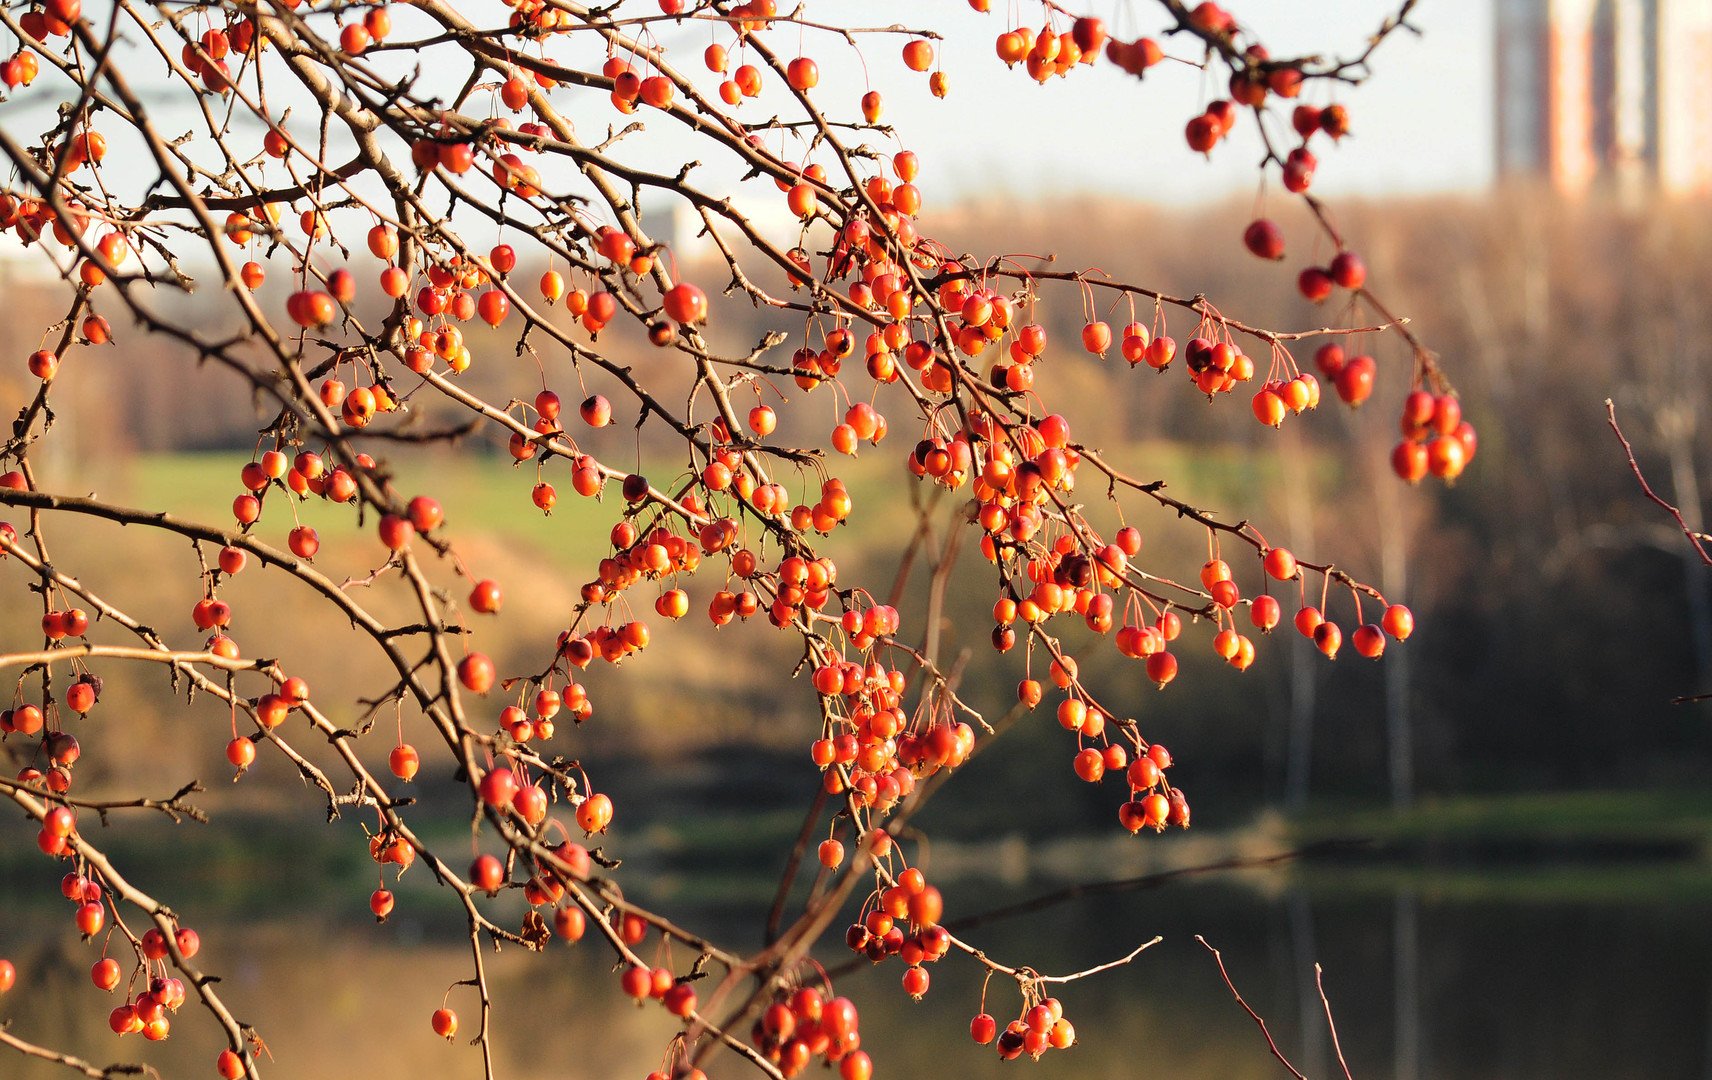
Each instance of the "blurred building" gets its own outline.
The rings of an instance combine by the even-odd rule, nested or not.
[[[640,223],[650,239],[666,245],[677,259],[691,262],[720,261],[719,247],[696,207],[680,198],[644,200],[639,207]],[[802,221],[789,211],[783,199],[756,197],[751,191],[726,198],[733,209],[761,236],[788,250],[799,242],[803,231]],[[719,235],[732,250],[741,251],[748,246],[733,222],[714,212],[712,218]]]
[[[1567,195],[1580,195],[1597,188],[1635,197],[1655,190],[1679,195],[1712,193],[1712,0],[1496,0],[1496,159],[1500,176],[1539,176]]]

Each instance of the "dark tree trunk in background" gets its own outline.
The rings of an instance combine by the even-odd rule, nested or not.
[[[1421,1074],[1421,989],[1418,897],[1407,889],[1399,889],[1394,900],[1394,991],[1395,998],[1394,1080],[1418,1080]]]
[[[1295,632],[1286,621],[1285,631],[1291,636],[1289,679],[1290,712],[1286,750],[1284,806],[1288,813],[1295,814],[1304,809],[1309,797],[1313,734],[1316,706],[1316,650],[1310,641]],[[1312,559],[1314,543],[1314,491],[1301,445],[1292,428],[1283,444],[1285,511],[1293,549],[1300,557]],[[1294,617],[1289,597],[1282,601],[1285,621]]]
[[[1300,1068],[1310,1077],[1324,1075],[1328,1062],[1326,1021],[1313,967],[1317,961],[1317,950],[1311,906],[1306,892],[1293,888],[1288,895],[1288,911],[1291,931],[1293,964],[1296,975],[1302,1053],[1298,1060]]]
[[[1414,803],[1414,736],[1410,706],[1410,658],[1408,648],[1387,649],[1383,663],[1387,744],[1387,766],[1390,800],[1394,810],[1406,810]],[[1406,596],[1408,587],[1408,527],[1401,518],[1402,508],[1396,485],[1391,477],[1376,474],[1376,493],[1379,503],[1382,588],[1389,598]]]

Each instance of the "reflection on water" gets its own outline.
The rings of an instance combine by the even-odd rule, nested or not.
[[[1129,968],[1067,987],[1061,995],[1083,1041],[1034,1065],[1000,1062],[965,1036],[983,989],[975,966],[951,956],[937,967],[925,1002],[904,998],[896,964],[846,977],[839,986],[862,1007],[864,1042],[882,1076],[918,1078],[1030,1075],[1041,1080],[1158,1077],[1180,1080],[1242,1080],[1283,1075],[1251,1023],[1230,999],[1195,933],[1219,947],[1243,995],[1266,1017],[1282,1049],[1315,1080],[1338,1073],[1312,977],[1320,961],[1349,1067],[1360,1080],[1512,1080],[1516,1078],[1702,1080],[1709,1077],[1708,1018],[1712,1013],[1712,933],[1702,891],[1655,887],[1647,867],[1588,869],[1588,875],[1624,875],[1622,889],[1553,890],[1580,900],[1544,899],[1524,890],[1437,889],[1429,875],[1382,887],[1336,868],[1265,879],[1262,888],[1199,883],[1070,906],[969,932],[999,961],[1032,964],[1045,973],[1076,970],[1112,958],[1157,933],[1167,940]],[[468,975],[469,942],[436,911],[426,925],[408,907],[382,928],[357,923],[342,895],[321,922],[235,907],[197,917],[209,966],[225,972],[224,992],[239,1018],[258,1022],[275,1059],[267,1076],[377,1079],[480,1076],[478,1052],[434,1040],[427,1019],[449,985]],[[535,957],[512,947],[492,959],[498,1064],[506,1080],[637,1080],[655,1066],[673,1028],[657,1005],[640,1010],[614,998],[609,958],[588,942]],[[146,1061],[168,1078],[210,1076],[219,1043],[206,1016],[188,1004],[167,1043],[116,1039],[104,1027],[111,1002],[85,976],[97,953],[75,941],[64,912],[41,903],[40,881],[0,880],[0,953],[19,962],[19,987],[0,1002],[15,1035],[60,1046],[95,1062]],[[59,1066],[0,1056],[0,1078],[38,1080],[69,1075]],[[671,915],[741,934],[745,912],[671,911]],[[1019,1004],[1014,988],[992,981],[987,1008],[1002,1019]],[[449,996],[468,1034],[477,1018],[473,990],[457,986]],[[949,896],[966,911],[981,906],[983,889],[972,885]],[[710,1070],[716,1079],[756,1074],[727,1057]],[[432,893],[411,901],[426,912]]]

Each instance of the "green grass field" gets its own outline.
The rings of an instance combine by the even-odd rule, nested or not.
[[[431,493],[446,507],[448,527],[478,535],[500,537],[527,545],[559,566],[588,565],[607,551],[607,536],[617,509],[597,514],[578,512],[584,501],[572,491],[563,469],[549,477],[561,494],[555,513],[545,516],[529,500],[535,480],[532,466],[513,467],[489,454],[415,455],[395,463],[393,485],[407,498],[416,493]],[[249,456],[238,452],[148,454],[134,459],[125,477],[122,496],[125,502],[218,523],[229,520],[229,505],[240,490],[237,475]],[[356,515],[312,499],[299,506],[299,517],[329,539],[340,539],[358,532]],[[276,519],[266,514],[262,522],[269,534]],[[610,508],[617,492],[604,501]]]
[[[1425,800],[1402,814],[1379,808],[1344,810],[1328,806],[1315,810],[1292,829],[1294,838],[1310,841],[1340,836],[1361,836],[1392,843],[1528,842],[1558,845],[1584,843],[1680,844],[1702,847],[1712,856],[1712,792],[1701,790],[1563,792]]]

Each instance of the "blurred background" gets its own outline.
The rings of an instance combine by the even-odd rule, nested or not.
[[[1137,664],[1069,632],[1090,683],[1172,751],[1196,816],[1190,832],[1132,838],[1116,829],[1114,790],[1077,781],[1066,736],[1043,711],[991,742],[920,817],[923,859],[955,918],[1064,888],[1345,839],[1364,841],[1273,869],[1203,875],[993,922],[968,933],[996,959],[1062,972],[1110,959],[1157,933],[1167,940],[1135,964],[1064,993],[1084,1044],[1033,1066],[1042,1077],[1262,1078],[1280,1072],[1192,935],[1206,935],[1294,1062],[1315,1079],[1337,1070],[1312,975],[1320,962],[1350,1068],[1363,1079],[1712,1078],[1712,703],[1669,703],[1712,688],[1712,577],[1666,515],[1643,500],[1603,413],[1611,397],[1653,486],[1703,529],[1712,464],[1712,225],[1712,7],[1692,0],[1503,0],[1424,6],[1350,102],[1355,134],[1322,157],[1321,185],[1377,290],[1438,351],[1482,437],[1479,455],[1454,487],[1405,488],[1386,466],[1410,357],[1390,335],[1365,341],[1382,365],[1376,398],[1355,412],[1334,401],[1278,432],[1255,425],[1242,401],[1206,402],[1182,377],[1051,350],[1039,385],[1082,440],[1200,508],[1255,521],[1273,542],[1346,568],[1415,610],[1418,632],[1375,664],[1349,654],[1333,665],[1285,629],[1262,641],[1248,673],[1228,671],[1193,627],[1176,683],[1156,693]],[[83,791],[162,795],[201,777],[210,825],[117,818],[98,836],[132,876],[197,927],[240,1017],[261,1024],[281,1076],[478,1076],[475,1052],[436,1044],[426,1019],[469,962],[456,908],[420,869],[404,876],[391,922],[365,926],[376,876],[355,814],[327,825],[322,800],[270,753],[234,787],[222,756],[228,717],[212,703],[171,698],[157,672],[111,668],[78,771]],[[1003,146],[981,144],[924,93],[898,105],[900,133],[926,160],[924,229],[958,252],[1010,248],[1215,302],[1230,317],[1283,330],[1361,323],[1366,313],[1313,308],[1295,293],[1294,269],[1329,252],[1294,199],[1254,197],[1254,155],[1232,145],[1205,163],[1181,146],[1180,125],[1211,93],[1196,73],[1135,90],[1108,71],[1109,108],[1082,87],[1036,89],[988,59],[986,23],[945,67],[1011,119]],[[762,625],[706,626],[711,581],[691,581],[692,615],[619,670],[588,674],[595,717],[556,739],[618,804],[612,851],[628,894],[737,947],[759,946],[759,926],[818,776],[804,752],[814,708],[787,641]],[[264,416],[240,387],[115,321],[119,344],[73,363],[38,463],[44,487],[223,521]],[[577,500],[562,462],[546,467],[562,498],[551,518],[529,504],[536,468],[477,438],[434,451],[375,444],[401,491],[439,497],[463,560],[507,586],[505,617],[480,629],[502,671],[540,670],[605,545],[617,507]],[[218,1044],[192,1008],[163,1045],[114,1040],[49,865],[19,825],[0,858],[0,950],[20,965],[20,988],[5,1001],[16,1033],[96,1060],[146,1060],[170,1077],[206,1075]],[[499,1060],[512,1078],[640,1076],[655,1065],[672,1025],[615,999],[599,949],[555,944],[550,961],[509,948],[495,960]],[[921,1004],[903,997],[895,965],[842,977],[882,1076],[996,1076],[1001,1065],[962,1033],[980,1000],[980,977],[949,959]],[[337,720],[388,681],[381,665],[307,597],[253,570],[225,588],[245,655],[282,657]],[[187,646],[198,582],[189,545],[134,530],[60,519],[50,533],[56,564]],[[889,584],[912,509],[902,464],[915,428],[896,402],[890,439],[844,468],[857,513],[826,545],[846,583]],[[992,572],[972,554],[957,567],[944,633],[947,656],[968,652],[964,696],[993,716],[1012,702],[1021,659],[988,648]],[[1328,26],[1355,50],[1391,5],[1339,0],[1303,10],[1238,10],[1280,54],[1320,45]],[[0,321],[0,352],[22,357],[61,302],[59,286],[8,245],[0,269],[12,318]],[[588,378],[615,403],[615,427],[579,438],[605,461],[671,473],[682,457],[613,386]],[[430,761],[417,783],[419,828],[455,863],[468,843],[468,814],[445,767]],[[1150,570],[1192,576],[1205,538],[1140,502],[1124,504]],[[315,503],[299,513],[322,532],[324,573],[363,577],[380,548],[349,515]],[[472,331],[471,387],[501,403],[539,385],[509,340]],[[822,441],[844,409],[822,393],[784,411],[783,437]],[[1263,265],[1239,246],[1257,204],[1286,229],[1292,259]],[[714,306],[717,341],[744,349],[776,324],[737,301]],[[662,206],[648,220],[711,285],[724,278]],[[648,379],[683,378],[632,333],[601,338]],[[1055,339],[1075,341],[1082,305],[1066,291],[1040,309]],[[0,370],[0,412],[34,393],[20,363]],[[183,317],[211,325],[229,318],[216,296],[184,302]],[[382,586],[361,595],[382,617],[406,615],[405,598]],[[7,606],[28,609],[21,568],[0,566]],[[55,1067],[0,1057],[0,1076],[38,1080]],[[36,647],[25,618],[6,619],[0,648]],[[547,382],[573,402],[584,392],[559,356]],[[414,398],[424,428],[462,418]],[[403,736],[426,748],[428,726],[407,709]],[[988,1009],[1007,1019],[1015,994],[995,983]],[[291,522],[269,515],[260,536],[280,545]],[[845,961],[835,933],[819,956],[830,967]],[[1166,312],[1179,341],[1193,325]]]

